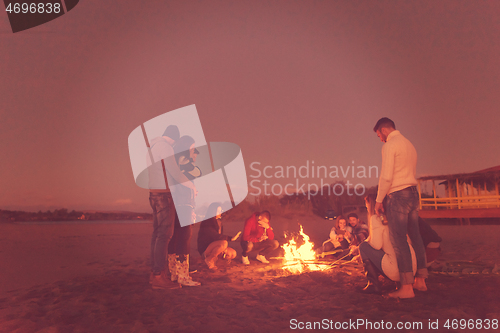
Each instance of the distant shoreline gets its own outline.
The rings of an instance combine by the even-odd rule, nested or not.
[[[55,224],[150,224],[154,221],[150,220],[69,220],[67,221],[17,221],[13,222],[9,221],[1,221],[4,223],[8,223],[16,225],[32,225]]]
[[[123,212],[90,211],[68,211],[68,209],[63,208],[52,211],[41,212],[43,211],[33,212],[0,210],[0,223],[11,222],[58,222],[81,221],[126,221],[130,220],[143,221],[147,220],[152,221],[153,217],[151,213]]]

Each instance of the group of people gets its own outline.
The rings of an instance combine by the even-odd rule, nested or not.
[[[401,287],[388,295],[397,298],[414,298],[414,290],[424,291],[428,289],[424,280],[428,277],[425,246],[439,244],[440,238],[424,227],[422,232],[431,238],[424,246],[419,226],[416,172],[417,153],[412,143],[398,131],[393,121],[388,118],[380,118],[373,130],[384,144],[382,148],[382,165],[377,194],[368,195],[365,199],[368,213],[368,225],[360,221],[356,214],[349,214],[346,218],[339,215],[328,239],[317,252],[338,252],[353,256],[359,254],[363,263],[368,282],[363,291],[370,293],[380,293],[379,275],[383,275],[394,281],[399,281]],[[195,217],[194,206],[195,187],[192,180],[202,174],[195,164],[197,152],[192,137],[180,136],[177,126],[169,126],[161,137],[152,140],[150,148],[151,161],[160,161],[149,166],[150,201],[153,212],[153,233],[151,243],[151,283],[154,288],[171,288],[171,281],[190,286],[201,285],[189,277],[189,245],[192,233],[191,225],[180,227],[178,215]],[[215,269],[218,258],[232,259],[236,258],[236,251],[229,247],[229,242],[238,240],[240,233],[231,237],[224,234],[221,220],[223,211],[221,203],[212,203],[207,210],[207,219],[201,222],[198,238],[198,250],[209,269]],[[241,239],[242,264],[250,264],[248,253],[253,250],[258,251],[256,259],[264,263],[268,263],[266,256],[279,246],[270,223],[271,215],[268,211],[253,214],[245,222]],[[182,184],[180,192],[177,186],[175,195],[182,197],[176,211],[168,184]],[[165,263],[168,248],[168,272]],[[160,156],[176,156],[169,159]]]
[[[219,258],[230,260],[236,258],[236,251],[228,246],[228,241],[236,241],[239,237],[241,233],[240,231],[234,237],[223,235],[222,216],[222,207],[216,203],[210,206],[207,212],[216,210],[216,216],[201,222],[198,237],[198,250],[200,254],[204,259],[209,269],[216,270],[216,263]],[[269,263],[266,256],[279,247],[279,242],[275,240],[273,230],[270,224],[271,215],[269,211],[255,212],[244,222],[243,235],[240,242],[242,250],[242,263],[246,265],[250,264],[248,253],[252,251],[257,251],[256,259],[263,263]]]
[[[436,258],[439,253],[441,239],[431,227],[418,217],[418,193],[416,187],[417,182],[415,177],[416,171],[417,153],[412,143],[397,131],[394,122],[387,118],[381,118],[374,127],[374,131],[384,144],[382,150],[382,165],[377,194],[370,194],[365,197],[368,219],[368,225],[360,222],[356,214],[351,214],[346,218],[340,215],[330,233],[330,237],[316,252],[324,254],[335,254],[339,257],[348,259],[356,254],[360,256],[368,282],[363,292],[381,294],[381,288],[378,277],[382,275],[391,280],[399,282],[400,288],[388,295],[397,298],[411,298],[415,296],[414,290],[427,291],[425,280],[428,275],[427,269],[428,263]]]
[[[200,152],[195,148],[195,142],[193,138],[186,135],[181,137],[178,127],[170,124],[161,136],[154,139],[150,142],[147,158],[150,194],[149,200],[153,211],[153,232],[151,240],[151,266],[150,283],[153,289],[168,289],[174,286],[173,282],[188,286],[198,286],[202,283],[193,280],[189,273],[189,254],[192,232],[192,224],[196,221],[195,206],[195,197],[197,193],[193,180],[201,176],[201,170],[196,165],[196,159]],[[230,241],[235,241],[240,237],[241,232],[234,236],[228,236],[223,234],[222,217],[223,209],[221,203],[215,202],[208,207],[205,215],[206,219],[201,222],[197,240],[199,253],[204,259],[209,269],[216,270],[216,262],[220,257],[229,260],[236,258],[236,251],[228,246]],[[280,245],[274,238],[273,230],[270,225],[271,214],[267,211],[253,213],[245,222],[241,244],[243,252],[242,260],[243,264],[250,264],[248,253],[253,250],[258,251],[256,259],[264,263],[269,263],[265,256]],[[185,226],[181,226],[180,220],[193,222]]]

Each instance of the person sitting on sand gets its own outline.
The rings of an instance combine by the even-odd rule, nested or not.
[[[347,217],[349,225],[352,229],[353,240],[352,244],[354,245],[358,245],[366,239],[368,238],[369,232],[368,227],[364,222],[360,221],[357,214],[355,213],[350,213]]]
[[[359,251],[358,246],[368,237],[369,233],[368,226],[364,222],[360,221],[356,213],[350,213],[348,216],[348,230],[353,234],[352,241],[350,247],[350,256],[345,259],[350,260],[357,258],[359,255]]]
[[[221,204],[217,202],[210,204],[205,215],[206,216],[212,216],[212,217],[201,222],[197,241],[199,253],[204,259],[209,269],[213,270],[217,269],[215,264],[219,257],[229,260],[236,258],[236,251],[228,246],[228,241],[235,241],[241,233],[240,231],[234,237],[223,235],[222,214],[223,210]]]
[[[363,264],[365,273],[368,283],[363,290],[364,293],[372,293],[381,294],[381,289],[378,278],[381,274],[393,281],[400,281],[400,276],[395,251],[390,240],[388,224],[386,219],[382,220],[374,211],[376,197],[373,193],[364,198],[368,213],[369,229],[369,237],[359,245],[359,250]],[[415,273],[417,269],[414,251],[410,244],[410,249],[413,262],[413,272]]]
[[[245,222],[242,240],[241,239],[242,255],[242,263],[246,265],[250,264],[248,253],[253,250],[259,251],[255,258],[263,263],[269,263],[265,256],[280,246],[279,245],[278,241],[274,240],[274,235],[273,230],[270,226],[270,222],[271,216],[269,211],[264,211],[262,212],[257,212],[251,215]]]
[[[425,247],[426,252],[426,256],[427,268],[436,260],[439,255],[441,251],[440,243],[442,242],[442,238],[438,235],[436,231],[432,229],[430,225],[423,220],[420,216],[418,220],[420,234]]]
[[[330,238],[324,242],[323,242],[322,246],[316,249],[316,253],[320,254],[331,251],[348,249],[350,244],[352,241],[352,235],[350,231],[353,230],[347,226],[347,220],[342,216],[338,216],[335,223],[334,227],[330,230]]]

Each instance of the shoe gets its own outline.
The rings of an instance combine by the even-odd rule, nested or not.
[[[176,284],[175,284],[168,278],[164,272],[160,273],[162,274],[157,275],[153,275],[151,285],[152,285],[152,289],[172,289],[176,287]]]
[[[259,254],[259,255],[256,256],[256,259],[261,262],[266,264],[270,262],[266,259],[266,257],[264,256]]]
[[[182,262],[181,263],[178,259],[176,262],[177,266],[176,265],[177,271],[177,282],[182,285],[185,286],[199,286],[202,284],[199,282],[193,281],[191,277],[189,275],[189,255],[186,255],[186,259]]]
[[[170,274],[170,278],[173,282],[177,280],[177,268],[176,261],[178,256],[175,254],[168,254],[167,257],[168,263],[168,267]]]
[[[365,275],[368,281],[367,285],[362,289],[362,292],[366,294],[381,294],[381,289],[379,279],[378,281],[379,272],[377,269],[370,260],[366,260],[362,262],[364,266]]]
[[[250,262],[248,256],[242,256],[242,263],[245,265],[250,265]]]

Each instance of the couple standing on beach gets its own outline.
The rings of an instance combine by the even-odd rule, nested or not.
[[[192,224],[181,227],[179,221],[179,215],[185,220],[195,220],[194,201],[197,191],[192,180],[202,174],[194,164],[199,153],[195,146],[194,138],[187,136],[181,136],[178,127],[174,125],[169,125],[162,136],[152,140],[149,148],[148,165],[150,195],[149,199],[153,212],[153,232],[151,242],[151,263],[152,269],[150,279],[153,289],[167,289],[175,286],[172,281],[176,280],[179,284],[189,286],[197,286],[201,283],[193,281],[189,275],[189,251],[192,232]],[[175,186],[176,192],[177,211],[169,184],[180,184],[184,186]],[[166,273],[166,255],[167,251],[170,276]]]

